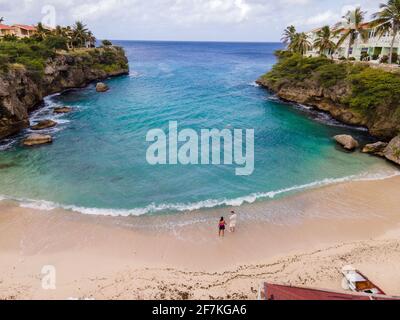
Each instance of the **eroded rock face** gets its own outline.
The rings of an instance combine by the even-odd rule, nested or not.
[[[400,165],[400,136],[396,136],[398,137],[393,138],[385,149],[384,152],[384,156],[389,160],[395,163]]]
[[[109,87],[104,83],[101,82],[97,83],[96,87],[96,91],[101,93],[104,92],[108,91],[109,89]]]
[[[43,120],[36,124],[37,125],[31,126],[32,131],[33,130],[41,130],[54,127],[57,125],[57,122],[56,122],[52,120]]]
[[[400,124],[390,108],[383,106],[377,107],[374,113],[373,117],[368,117],[352,110],[342,102],[351,94],[351,88],[347,85],[342,83],[328,88],[323,88],[311,79],[307,79],[300,83],[294,83],[290,81],[282,81],[277,84],[273,83],[263,77],[257,80],[258,84],[268,89],[284,100],[311,106],[321,111],[328,112],[334,118],[346,124],[367,127],[372,135],[378,137],[383,140],[389,140],[395,136],[400,131]]]
[[[32,134],[31,134],[23,141],[23,145],[26,146],[33,146],[38,145],[47,144],[52,142],[52,138],[50,135]]]
[[[365,153],[372,154],[380,156],[384,156],[384,151],[385,149],[388,145],[388,143],[382,142],[375,142],[377,143],[369,144],[365,145],[361,152]]]
[[[53,112],[57,114],[63,114],[72,112],[74,110],[70,107],[57,107],[53,109]]]
[[[349,135],[338,135],[334,137],[335,141],[345,148],[346,150],[350,150],[351,151],[356,149],[359,145],[358,141],[351,136]]]
[[[0,75],[0,139],[17,133],[23,129],[29,127],[29,112],[40,104],[45,96],[60,92],[67,89],[84,87],[93,81],[98,80],[105,79],[111,76],[117,76],[129,73],[128,61],[123,50],[118,48],[110,47],[106,49],[102,48],[93,49],[90,53],[86,52],[80,55],[75,53],[73,54],[66,53],[62,54],[58,54],[53,58],[47,61],[43,76],[39,79],[30,73],[22,66],[12,66],[9,71]],[[113,65],[117,67],[110,71],[106,68],[101,68],[111,61],[110,59],[115,60]],[[105,50],[109,51],[105,55]]]

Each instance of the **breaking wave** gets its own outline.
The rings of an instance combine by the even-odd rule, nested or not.
[[[143,208],[125,209],[90,208],[71,205],[64,205],[49,201],[42,200],[22,199],[4,196],[0,195],[0,201],[5,200],[10,200],[17,201],[22,208],[28,208],[46,211],[51,211],[55,209],[62,209],[78,213],[90,215],[113,216],[139,216],[147,214],[166,212],[178,212],[191,211],[227,206],[237,207],[246,204],[250,204],[263,199],[273,199],[280,196],[310,189],[351,181],[366,181],[383,180],[397,176],[400,176],[400,171],[393,171],[389,172],[367,173],[340,178],[329,178],[301,185],[297,185],[290,187],[273,191],[249,194],[251,195],[230,199],[210,199],[202,201],[190,203],[164,204],[151,204]]]

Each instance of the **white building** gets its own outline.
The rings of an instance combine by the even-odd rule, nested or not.
[[[341,44],[339,48],[332,54],[334,58],[339,58],[343,57],[347,58],[347,51],[349,51],[349,56],[358,60],[364,59],[374,61],[379,61],[384,56],[388,56],[390,52],[390,48],[392,40],[392,34],[388,33],[382,36],[378,36],[376,33],[376,29],[371,27],[370,23],[365,23],[363,26],[368,33],[368,38],[365,42],[358,33],[356,40],[352,46],[349,46],[350,39],[348,39]],[[312,45],[317,38],[317,34],[320,29],[316,29],[306,32]],[[400,53],[400,33],[396,36],[393,52]],[[318,49],[313,48],[306,53],[307,56],[315,56],[319,55]],[[336,44],[340,38],[346,31],[344,28],[339,34],[332,39]],[[324,52],[325,55],[330,55],[330,52]]]

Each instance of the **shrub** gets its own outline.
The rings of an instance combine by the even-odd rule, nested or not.
[[[342,56],[338,59],[342,61],[343,61],[347,60],[346,57]]]
[[[400,77],[399,75],[372,68],[367,68],[356,74],[352,74],[349,79],[352,89],[352,93],[348,100],[349,106],[365,112],[373,113],[376,107],[383,106],[395,109],[399,108],[400,96]]]
[[[378,60],[379,58],[379,54],[376,54],[372,55],[372,60]]]
[[[45,46],[52,49],[61,50],[68,50],[67,41],[64,37],[54,36],[50,36],[45,39],[43,43],[44,43]]]
[[[389,56],[385,55],[381,57],[380,62],[381,63],[387,64],[389,61]]]
[[[327,88],[335,85],[340,81],[344,80],[346,78],[347,70],[347,66],[344,64],[337,64],[331,63],[333,64],[328,64],[321,66],[320,67],[316,69],[316,78],[319,83],[324,87]]]
[[[356,58],[354,57],[349,57],[349,59],[347,60],[352,61],[356,61]]]
[[[103,40],[102,43],[103,46],[107,47],[108,46],[112,46],[112,42],[108,40]]]
[[[392,63],[395,64],[399,62],[399,57],[397,52],[393,52],[392,57]]]

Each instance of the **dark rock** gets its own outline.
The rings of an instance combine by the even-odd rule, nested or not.
[[[54,127],[57,125],[57,122],[50,120],[45,120],[41,121],[35,125],[30,127],[33,130],[41,130]]]

